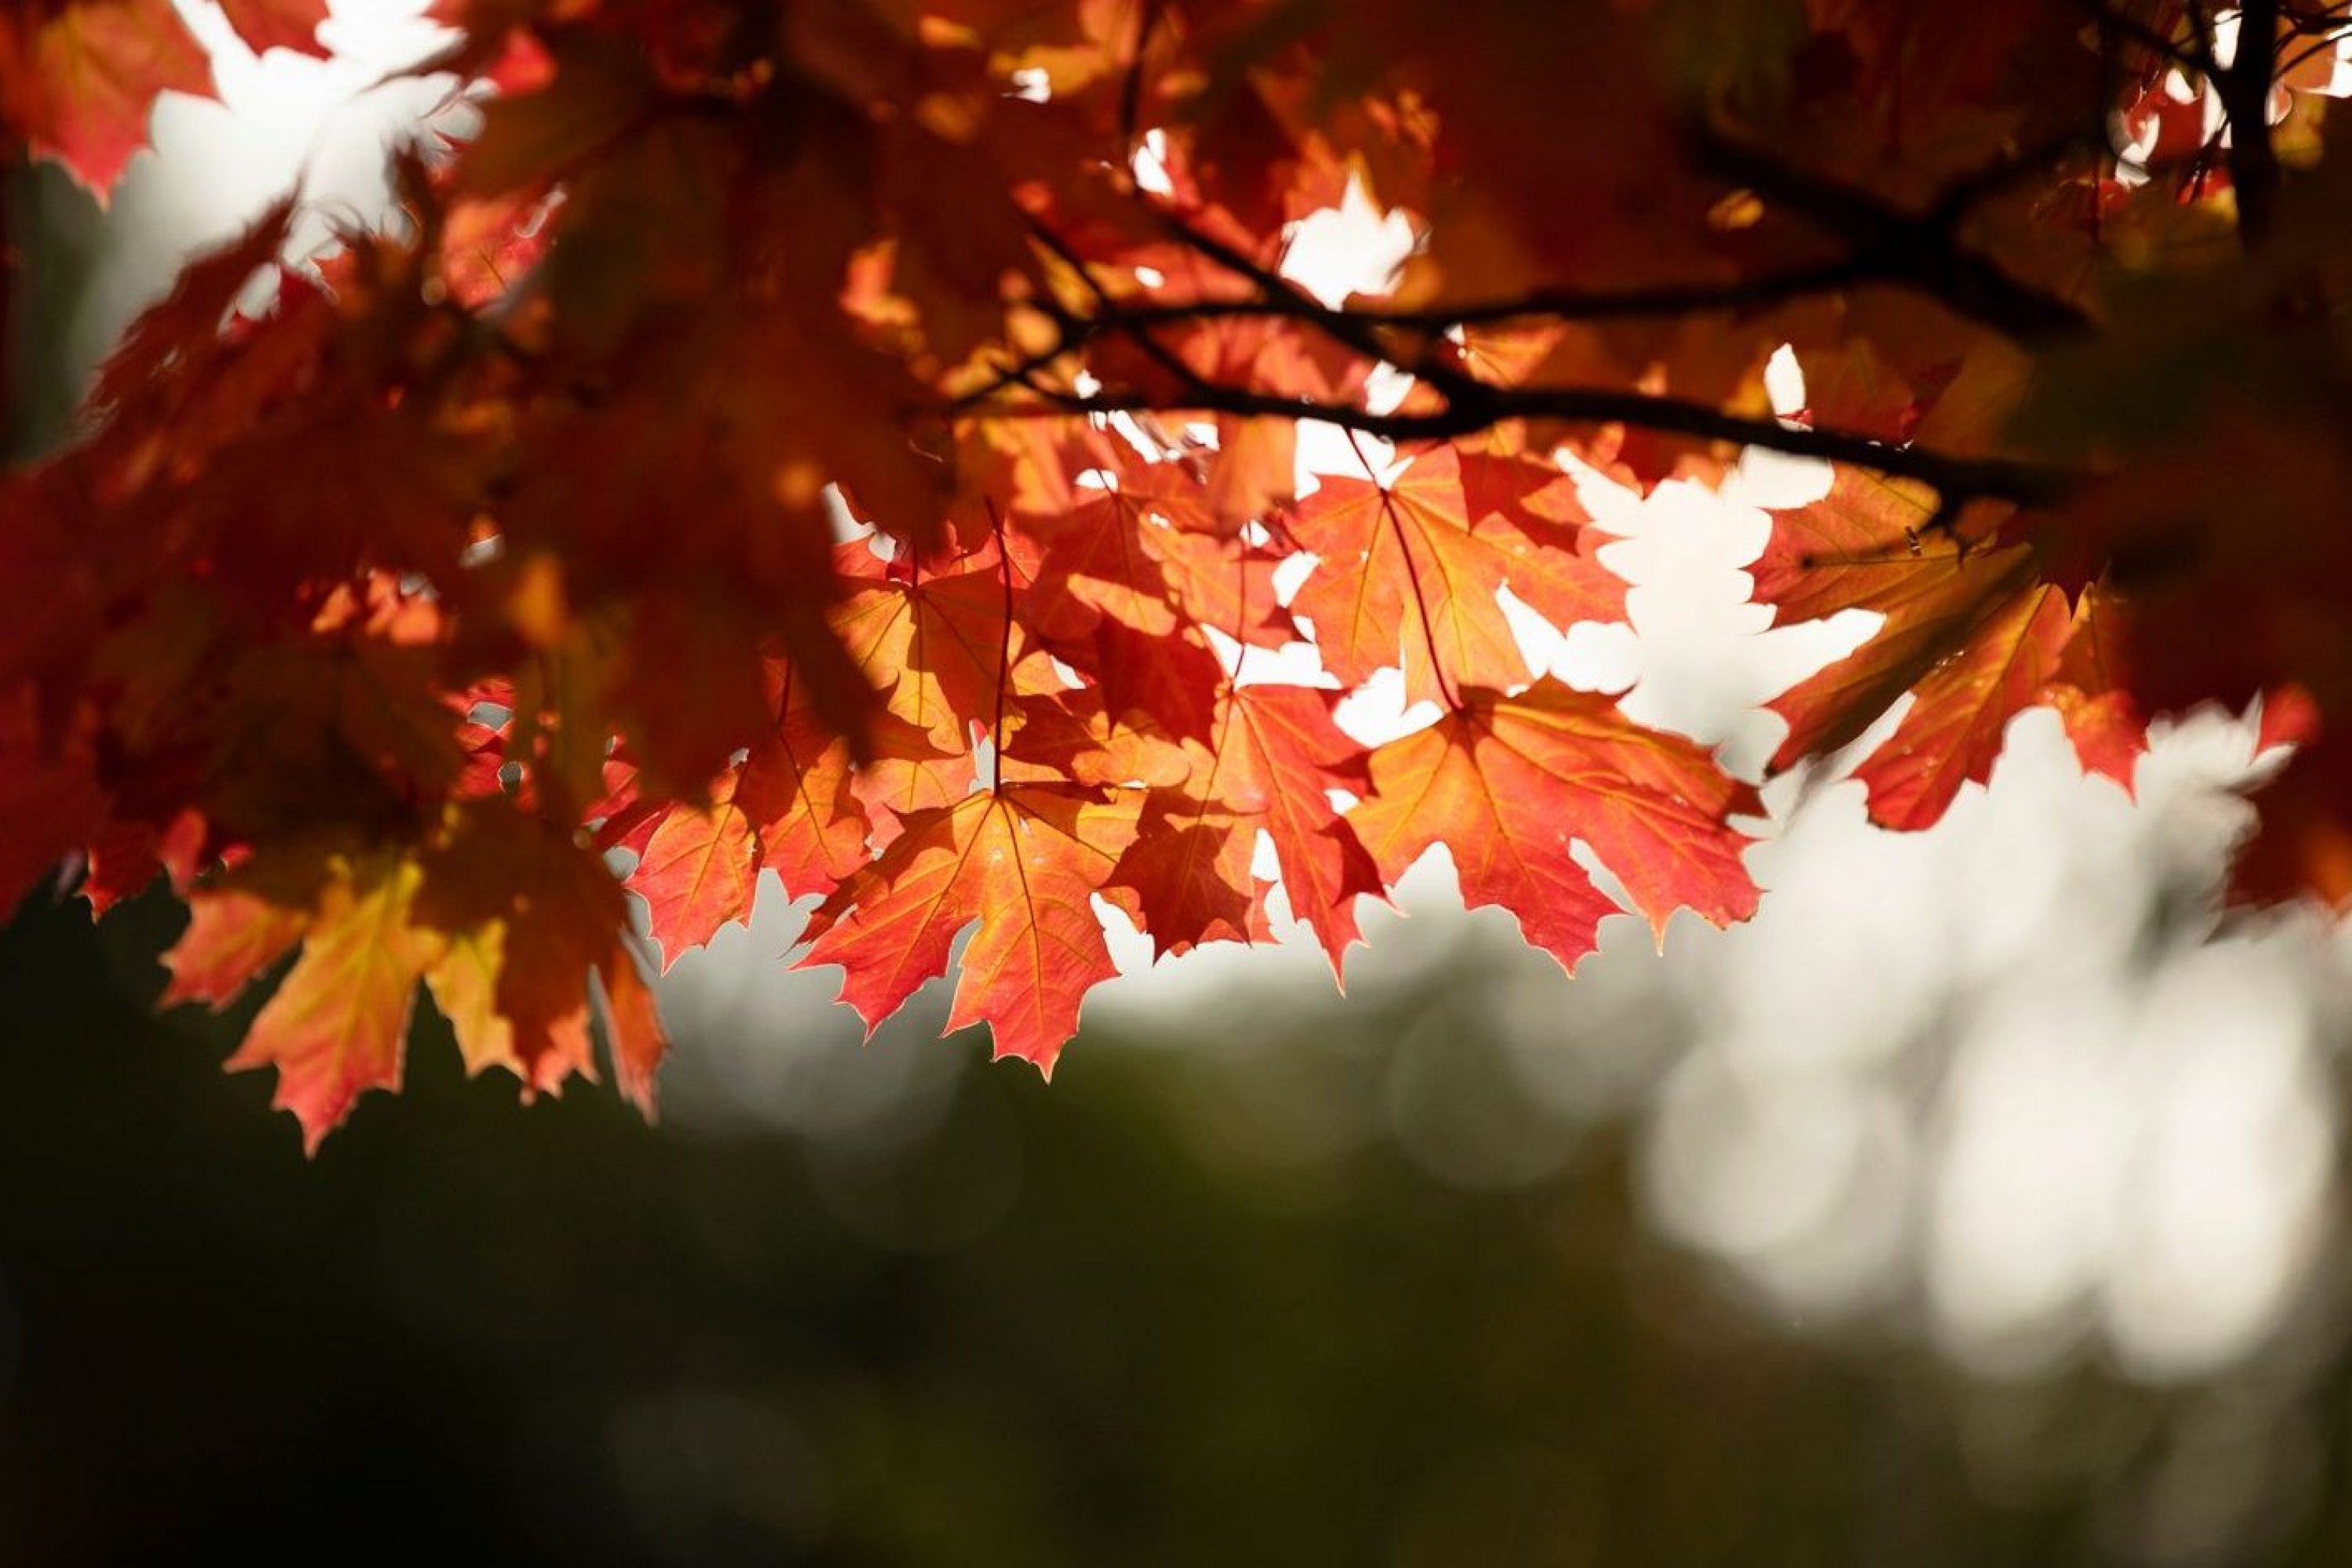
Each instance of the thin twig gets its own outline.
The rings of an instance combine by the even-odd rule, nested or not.
[[[1133,58],[1121,87],[1119,112],[1121,154],[1131,161],[1139,148],[1141,91],[1146,52],[1159,17],[1160,0],[1139,0],[1138,16],[1133,45]]]
[[[1003,789],[1007,747],[1004,724],[1004,713],[1009,679],[1014,612],[1012,563],[1002,519],[993,497],[984,498],[999,554],[1004,624],[1000,647],[1000,666],[990,738],[992,746],[991,790],[992,794]]]

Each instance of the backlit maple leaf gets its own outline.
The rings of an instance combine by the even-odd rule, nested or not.
[[[1342,476],[1329,478],[1288,517],[1289,532],[1320,563],[1294,600],[1294,609],[1312,622],[1325,666],[1346,683],[1360,683],[1378,668],[1402,664],[1409,700],[1445,700],[1450,686],[1511,687],[1531,674],[1496,595],[1508,584],[1537,608],[1557,615],[1612,615],[1622,607],[1622,590],[1611,592],[1599,567],[1563,548],[1574,531],[1562,521],[1550,522],[1543,538],[1502,508],[1510,487],[1495,482],[1494,469],[1480,468],[1482,516],[1474,518],[1460,454],[1449,446],[1420,455],[1389,485]],[[1560,476],[1522,462],[1529,491],[1544,489]]]
[[[655,1023],[620,973],[634,966],[624,890],[591,844],[503,801],[484,801],[458,811],[453,831],[421,859],[423,877],[411,907],[415,922],[451,936],[498,929],[495,954],[485,945],[473,957],[480,964],[496,958],[491,1009],[509,1032],[505,1043],[527,1092],[555,1092],[573,1074],[593,1080],[597,1075],[591,1042],[589,991],[592,976],[601,973],[608,991],[619,989],[631,1005],[637,1065],[623,1087],[650,1097],[651,1064],[664,1048]]]
[[[940,748],[953,752],[963,749],[971,725],[992,722],[1001,685],[1029,654],[1027,635],[1008,619],[1009,593],[1001,563],[994,561],[942,572],[926,572],[914,561],[883,565],[863,543],[845,546],[839,553],[855,589],[833,614],[832,619],[851,656],[887,693],[887,711],[927,731]],[[1039,659],[1013,689],[1045,691],[1057,685]]]
[[[1371,789],[1364,749],[1339,728],[1333,718],[1335,694],[1315,689],[1270,684],[1239,686],[1229,694],[1232,724],[1226,729],[1214,770],[1200,788],[1271,837],[1293,914],[1313,929],[1338,974],[1345,950],[1361,939],[1354,908],[1357,898],[1382,893],[1381,872],[1352,826],[1331,801],[1334,791],[1361,796]]]
[[[1015,784],[973,794],[956,805],[909,816],[901,833],[872,865],[848,877],[810,920],[812,944],[801,965],[837,963],[845,971],[841,998],[857,1010],[871,1030],[900,1006],[922,983],[946,973],[951,942],[967,924],[979,923],[965,951],[948,1028],[985,1021],[993,1032],[995,1055],[1022,1057],[1048,1073],[1077,1023],[1085,991],[1115,973],[1091,900],[1138,832],[1139,798],[1124,792],[1106,803],[1091,792],[1047,784]]]
[[[1549,676],[1515,697],[1475,688],[1463,693],[1464,705],[1432,726],[1379,747],[1370,756],[1371,795],[1347,814],[1385,877],[1393,882],[1431,846],[1445,844],[1454,860],[1465,902],[1507,909],[1532,942],[1570,968],[1594,948],[1599,921],[1618,910],[1569,855],[1571,839],[1588,844],[1661,938],[1672,913],[1686,907],[1718,926],[1747,919],[1759,897],[1740,859],[1748,838],[1728,824],[1730,816],[1763,814],[1754,788],[1723,774],[1705,748],[1682,738],[1648,731],[1622,718],[1612,698],[1574,690]]]
[[[300,956],[262,1008],[228,1065],[232,1068],[275,1067],[278,1076],[273,1104],[293,1112],[301,1126],[305,1150],[314,1153],[326,1133],[345,1120],[358,1096],[371,1089],[398,1089],[401,1081],[407,1028],[417,984],[445,950],[442,937],[412,922],[410,910],[422,874],[413,861],[394,856],[335,864],[301,928]],[[251,952],[261,952],[285,931],[282,916],[226,904],[216,918],[248,918],[258,929]],[[190,967],[184,995],[218,984]]]
[[[1121,857],[1102,895],[1152,937],[1155,957],[1182,953],[1209,942],[1267,942],[1273,935],[1263,904],[1266,885],[1251,874],[1258,824],[1255,820],[1208,809],[1170,790],[1147,802],[1136,838]]]
[[[147,128],[154,99],[166,89],[209,97],[214,88],[205,53],[167,0],[70,0],[61,5],[17,2],[0,9],[0,124],[38,153],[56,157],[85,185],[104,198],[135,153],[147,144]]]
[[[646,842],[627,886],[647,900],[650,931],[663,955],[665,973],[684,951],[707,943],[721,926],[749,916],[756,877],[757,839],[744,809],[736,802],[737,777],[731,770],[715,785],[709,806],[677,805],[661,818]]]
[[[2030,705],[2057,707],[2084,763],[2126,784],[2146,735],[2137,709],[2121,688],[2111,648],[2121,613],[2111,594],[2089,587],[2071,607],[2063,589],[2036,581],[2033,552],[2023,546],[1966,542],[1936,521],[1928,503],[1912,489],[1843,472],[1825,499],[1777,518],[1770,544],[1753,570],[1759,596],[1774,602],[1780,625],[1856,608],[1878,613],[1885,622],[1861,648],[1814,674],[1772,703],[1791,726],[1773,762],[1776,767],[1846,744],[1909,691],[1916,699],[1891,735],[1853,769],[1867,786],[1870,816],[1885,827],[1918,828],[1938,821],[1964,783],[1988,780],[2010,720]]]

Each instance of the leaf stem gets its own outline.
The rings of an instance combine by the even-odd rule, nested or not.
[[[983,499],[991,519],[992,533],[999,554],[1000,576],[1003,587],[1003,626],[1000,645],[1000,667],[990,736],[992,743],[991,793],[1002,791],[1007,745],[1004,721],[1013,626],[1013,590],[1011,562],[1002,516],[992,496]]]
[[[1451,711],[1461,708],[1459,697],[1449,679],[1439,652],[1419,571],[1408,537],[1396,513],[1391,488],[1382,482],[1355,431],[1349,431],[1349,440],[1370,481],[1380,490],[1381,515],[1389,526],[1402,555],[1433,677]]]

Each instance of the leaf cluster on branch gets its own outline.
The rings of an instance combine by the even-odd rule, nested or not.
[[[2086,765],[2128,784],[2150,714],[2263,700],[2266,739],[2297,741],[2238,872],[2249,897],[2352,897],[2352,532],[2328,521],[2352,488],[2344,309],[2352,282],[2352,163],[2331,99],[2346,8],[2276,0],[2225,14],[2170,0],[439,0],[456,41],[428,63],[484,105],[478,135],[395,157],[401,232],[354,234],[312,269],[281,263],[294,198],[186,271],[115,350],[64,447],[0,479],[0,906],[67,863],[98,910],[165,876],[193,909],[166,998],[219,1005],[282,971],[231,1066],[271,1065],[311,1147],[368,1088],[395,1087],[418,995],[446,1015],[467,1061],[550,1092],[600,1063],[648,1110],[665,1041],[611,852],[626,848],[665,962],[747,913],[762,870],[814,904],[803,962],[835,964],[870,1026],[966,949],[950,1020],[1048,1069],[1109,963],[1098,902],[1171,952],[1267,935],[1264,835],[1289,903],[1339,965],[1369,899],[1442,843],[1464,888],[1571,967],[1617,905],[1570,855],[1580,843],[1660,932],[1677,909],[1729,923],[1757,907],[1742,853],[1759,798],[1701,747],[1528,667],[1502,595],[1560,627],[1626,614],[1571,473],[1713,481],[1748,447],[1834,464],[1827,496],[1779,515],[1754,586],[1782,624],[1872,611],[1873,637],[1782,698],[1781,769],[1846,747],[1912,700],[1857,769],[1882,825],[1924,827],[1991,767],[2014,713],[2055,708]],[[206,64],[166,0],[7,0],[0,8],[0,144],[59,161],[101,195],[134,153],[157,92],[206,90]],[[1357,192],[1412,226],[1414,252],[1385,292],[1327,301],[1285,269],[1296,226]],[[1334,722],[1339,700],[1389,668],[1439,717],[1377,748]],[[246,42],[313,49],[323,0],[227,0]],[[1301,422],[1394,445],[1300,494]],[[1806,408],[1776,415],[1763,377],[1781,351],[1802,370]],[[1305,644],[1326,681],[1269,680],[1274,651]]]

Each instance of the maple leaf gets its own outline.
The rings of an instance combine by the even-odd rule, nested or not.
[[[190,896],[190,924],[162,960],[172,974],[160,1001],[165,1005],[199,1002],[217,1009],[228,1005],[243,989],[299,943],[310,922],[309,910],[279,905],[257,895],[232,889],[205,889]]]
[[[1595,947],[1597,924],[1618,908],[1570,857],[1570,840],[1584,841],[1619,881],[1661,940],[1671,914],[1685,907],[1718,926],[1747,919],[1759,897],[1740,859],[1747,837],[1727,825],[1731,815],[1763,815],[1754,788],[1723,774],[1705,748],[1685,739],[1643,729],[1623,718],[1609,697],[1577,691],[1548,676],[1516,696],[1474,688],[1438,723],[1377,748],[1370,756],[1371,795],[1347,814],[1383,875],[1393,882],[1427,849],[1442,843],[1452,852],[1466,904],[1500,906],[1514,915],[1529,940],[1570,969]]]
[[[371,1089],[398,1089],[415,992],[443,952],[442,937],[412,922],[411,906],[422,876],[414,860],[379,854],[362,860],[333,857],[311,907],[298,912],[236,891],[196,895],[196,921],[167,961],[174,974],[165,1000],[224,1004],[297,940],[300,955],[258,1014],[227,1066],[233,1070],[272,1066],[278,1073],[273,1105],[292,1111],[300,1126],[306,1152],[314,1153],[327,1133],[345,1120],[358,1098]]]
[[[474,971],[496,971],[488,1014],[478,1005],[479,973],[457,984],[467,998],[451,1018],[497,1016],[467,1049],[469,1063],[512,1065],[528,1093],[556,1092],[573,1073],[593,1080],[597,1077],[590,1034],[589,984],[601,973],[608,992],[629,1003],[634,1060],[624,1085],[648,1094],[653,1065],[666,1047],[651,1014],[620,974],[633,968],[625,892],[589,842],[501,801],[482,801],[457,809],[453,829],[420,858],[422,879],[411,903],[414,921],[449,936],[498,930],[495,941],[480,935],[466,959]]]
[[[206,861],[210,836],[201,814],[184,809],[161,828],[137,818],[110,822],[88,847],[88,874],[80,890],[95,915],[101,916],[117,904],[145,890],[159,876],[166,877],[173,889],[185,895]]]
[[[1148,712],[1125,709],[1114,720],[1099,689],[1084,687],[1068,692],[1020,697],[1012,703],[996,765],[999,782],[1072,782],[1091,786],[1165,788],[1182,784],[1195,767],[1189,749],[1171,738]]]
[[[1916,701],[1889,738],[1856,772],[1868,782],[1868,810],[1873,820],[1891,827],[1923,826],[1938,820],[1964,781],[1986,782],[2008,721],[2032,702],[2055,669],[2070,626],[2063,594],[2044,586],[2009,597],[1987,620],[1970,629],[1965,646],[1920,677],[1913,688]]]
[[[499,978],[504,966],[504,926],[493,921],[484,925],[449,933],[444,953],[424,976],[429,993],[451,1029],[469,1074],[478,1074],[493,1067],[505,1068],[528,1084],[530,1073],[513,1048],[513,1028],[498,1008]]]
[[[630,957],[625,952],[601,968],[611,1051],[619,1089],[649,1121],[656,1113],[658,1070],[668,1051],[668,1038],[660,1020],[655,995]]]
[[[0,12],[0,122],[38,154],[53,156],[103,201],[134,154],[147,144],[147,128],[153,100],[166,89],[206,97],[213,93],[213,77],[204,50],[167,0],[71,0],[62,5],[14,5]]]
[[[1213,470],[1211,505],[1218,516],[1238,521],[1260,517],[1275,506],[1290,500],[1296,491],[1297,433],[1294,422],[1282,418],[1222,416],[1218,423],[1218,458]]]
[[[974,920],[947,1028],[986,1021],[992,1030],[995,1056],[1020,1056],[1048,1074],[1076,1024],[1085,991],[1116,973],[1091,902],[1138,832],[1139,799],[1125,792],[1106,802],[1092,792],[1048,784],[1011,784],[905,818],[901,832],[873,864],[849,876],[812,917],[803,966],[835,963],[845,972],[841,995],[866,1020],[869,1035],[926,981],[945,973],[953,938]]]
[[[1146,714],[1170,734],[1183,738],[1204,738],[1210,733],[1214,719],[1216,695],[1224,667],[1198,628],[1189,626],[1171,636],[1153,637],[1108,619],[1096,628],[1086,649],[1071,662],[1100,686],[1105,705],[1120,713]]]
[[[648,902],[650,931],[662,951],[665,973],[684,951],[706,943],[722,925],[746,918],[751,907],[759,845],[748,815],[737,802],[738,776],[731,771],[715,784],[709,807],[675,806],[657,822],[627,883]]]
[[[1206,634],[1212,630],[1254,646],[1280,646],[1297,633],[1273,583],[1279,556],[1218,528],[1211,512],[1195,513],[1190,529],[1160,510],[1173,487],[1165,479],[1156,482],[1132,488],[1081,490],[1061,515],[1019,517],[1012,530],[1016,547],[1036,556],[1020,612],[1055,657],[1099,685],[1104,706],[1114,714],[1141,713],[1170,736],[1206,741],[1223,670]],[[1180,489],[1173,507],[1180,517],[1201,501]]]
[[[1371,857],[1330,797],[1335,791],[1362,796],[1371,786],[1363,747],[1339,729],[1333,718],[1337,694],[1315,689],[1269,683],[1236,687],[1227,698],[1233,720],[1213,773],[1202,782],[1202,791],[1270,834],[1293,914],[1315,931],[1337,975],[1346,949],[1361,939],[1353,904],[1361,896],[1381,896],[1384,884]]]
[[[1598,561],[1596,552],[1610,537],[1594,523],[1578,496],[1575,480],[1554,464],[1520,453],[1475,448],[1459,442],[1453,447],[1461,470],[1465,508],[1475,535],[1494,544],[1508,557],[1505,580],[1514,595],[1555,626],[1564,627],[1579,622],[1622,622],[1625,617],[1627,583]]]
[[[1496,596],[1507,584],[1537,607],[1573,616],[1616,614],[1622,595],[1592,581],[1599,569],[1566,551],[1560,540],[1534,533],[1503,509],[1513,487],[1481,468],[1484,521],[1473,518],[1460,453],[1447,446],[1417,456],[1391,484],[1333,476],[1290,513],[1288,530],[1320,563],[1293,602],[1296,611],[1312,622],[1326,667],[1346,683],[1359,683],[1379,668],[1402,664],[1409,700],[1444,700],[1450,686],[1510,687],[1531,674]],[[1529,489],[1549,489],[1549,480],[1534,464],[1522,464]],[[1549,531],[1570,533],[1564,519]]]
[[[1206,498],[1171,473],[1179,465],[1164,464],[1124,470],[1118,489],[1078,489],[1061,510],[1016,515],[1013,529],[1036,554],[1028,618],[1048,638],[1074,641],[1107,617],[1147,637],[1168,637],[1182,626],[1211,626],[1251,646],[1277,647],[1297,635],[1273,586],[1279,556],[1220,531]]]
[[[2071,630],[2054,672],[2037,695],[2041,701],[2057,710],[2084,769],[2112,779],[2128,793],[2133,790],[2137,762],[2148,746],[2147,726],[2141,706],[2132,689],[2131,663],[2123,626],[2131,613],[2110,588],[2094,583],[2076,596]]]
[[[1001,561],[940,573],[925,572],[915,559],[885,566],[864,543],[853,543],[837,553],[846,577],[871,584],[849,595],[831,617],[851,658],[886,691],[888,712],[927,731],[940,750],[961,752],[971,725],[992,722],[1000,689],[1009,681],[1013,691],[1046,691],[1058,685],[1040,660],[1029,660],[1026,635],[1007,615],[1011,595]]]
[[[172,975],[161,1001],[224,1008],[291,952],[298,954],[226,1065],[233,1070],[271,1066],[279,1075],[274,1104],[295,1113],[311,1154],[367,1089],[398,1089],[417,985],[422,982],[451,1025],[469,1072],[505,1067],[530,1090],[555,1089],[567,1070],[593,1073],[582,1036],[574,1055],[518,1052],[508,918],[447,924],[446,890],[437,910],[421,904],[433,861],[392,849],[364,855],[280,856],[243,865],[221,881],[191,893],[192,923],[163,959]],[[615,1049],[626,1091],[650,1112],[653,1070],[665,1046],[648,996],[624,952],[614,943],[602,952]],[[546,961],[544,937],[524,922],[523,961]]]
[[[1219,941],[1251,942],[1271,940],[1273,933],[1265,910],[1265,886],[1251,874],[1258,825],[1249,818],[1208,810],[1171,791],[1147,803],[1135,838],[1119,858],[1102,894],[1152,938],[1155,958],[1183,953],[1200,945]]]
[[[1775,602],[1780,625],[1855,608],[1877,612],[1885,621],[1866,643],[1774,700],[1791,728],[1773,761],[1776,768],[1850,742],[1907,691],[1916,699],[1893,732],[1853,769],[1867,786],[1869,816],[1883,826],[1913,830],[1938,821],[1964,783],[1988,781],[2010,719],[2029,706],[2057,707],[2085,765],[2127,784],[2146,735],[2136,707],[2122,689],[2110,644],[2119,614],[2111,595],[2086,591],[2072,608],[2063,589],[2035,581],[2032,552],[2019,545],[1969,544],[1936,521],[1926,499],[1902,487],[1842,473],[1824,500],[1780,517],[1764,557],[1752,568],[1759,596]]]

